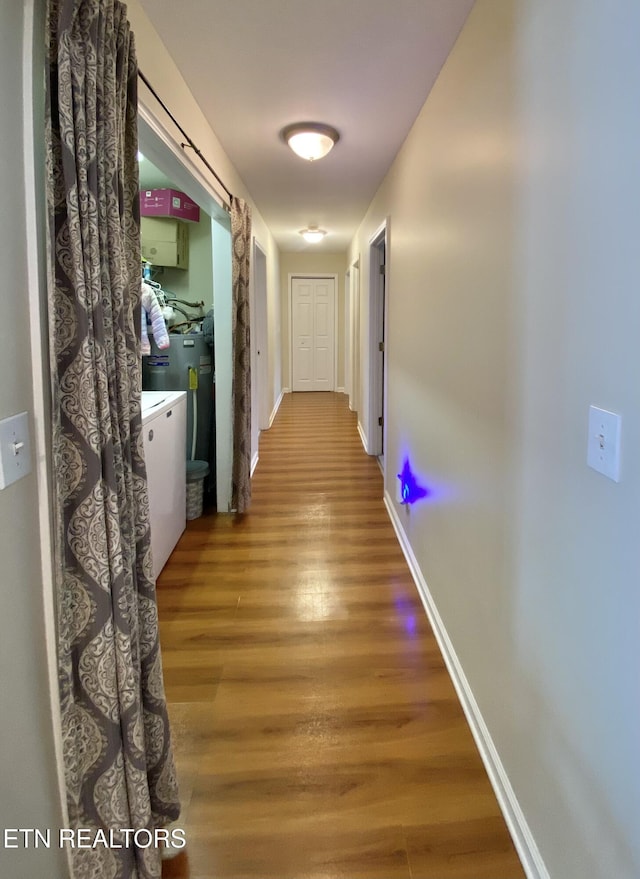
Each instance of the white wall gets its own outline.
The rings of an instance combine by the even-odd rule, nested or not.
[[[40,293],[38,272],[29,272],[39,257],[33,204],[33,186],[25,193],[25,174],[33,181],[34,168],[29,120],[23,133],[23,109],[41,123],[43,106],[42,83],[43,56],[33,57],[32,33],[25,23],[31,21],[32,5],[2,0],[0,7],[0,111],[4,128],[0,144],[0,185],[5,207],[0,216],[0,259],[3,271],[3,295],[0,354],[0,419],[28,410],[34,446],[34,467],[32,473],[0,492],[0,556],[2,560],[0,632],[0,704],[3,710],[0,725],[0,771],[4,792],[0,802],[0,828],[57,828],[63,823],[57,783],[51,699],[50,663],[54,661],[51,648],[51,615],[46,622],[45,605],[52,605],[50,578],[45,586],[41,563],[41,535],[46,558],[47,533],[41,531],[38,502],[47,503],[37,477],[45,450],[35,439],[45,431],[40,414],[34,418],[30,332],[30,282],[36,301]],[[59,848],[4,849],[4,838],[0,846],[0,874],[15,879],[31,879],[35,876],[65,877],[67,873]],[[38,130],[38,182],[42,184],[43,172],[42,130]],[[38,9],[38,53],[42,52],[43,15]],[[37,93],[33,98],[30,79],[34,73]],[[32,226],[27,234],[27,202]]]
[[[395,499],[395,477],[406,453],[432,495],[407,511],[395,508],[547,868],[553,879],[631,879],[640,875],[640,702],[638,698],[640,574],[637,531],[640,494],[640,243],[640,114],[635,110],[640,89],[640,6],[632,0],[521,0],[478,0],[451,56],[352,243],[349,261],[368,253],[368,238],[388,214],[392,218],[389,264],[387,493]],[[623,415],[623,464],[621,484],[612,483],[586,466],[587,418],[590,403]],[[362,258],[364,378],[366,383],[368,258]]]

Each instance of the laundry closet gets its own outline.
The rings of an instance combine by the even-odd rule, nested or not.
[[[147,463],[154,576],[159,574],[186,525],[186,519],[199,517],[204,509],[228,512],[230,499],[230,470],[232,435],[230,396],[231,369],[230,324],[231,275],[230,233],[225,215],[213,217],[142,152],[139,156],[141,253],[141,287],[143,435]]]

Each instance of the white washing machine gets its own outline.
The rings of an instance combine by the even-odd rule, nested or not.
[[[186,391],[142,391],[142,416],[144,447],[147,471],[151,532],[151,542],[154,578],[157,578],[186,527]]]

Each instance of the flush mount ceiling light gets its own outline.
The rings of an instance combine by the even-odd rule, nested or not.
[[[308,161],[314,161],[322,158],[327,155],[334,145],[338,141],[340,136],[337,130],[331,126],[319,123],[307,122],[303,123],[296,123],[286,126],[281,133],[284,140],[297,155]]]
[[[324,230],[316,228],[311,226],[306,229],[300,230],[300,233],[303,237],[308,243],[319,243],[324,237],[328,233]]]

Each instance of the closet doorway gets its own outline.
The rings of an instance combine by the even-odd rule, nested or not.
[[[291,281],[290,316],[292,353],[291,362],[292,366],[291,387],[293,391],[334,391],[336,387],[336,299],[337,277],[333,276],[292,276]]]
[[[183,192],[199,205],[209,218],[210,245],[207,249],[211,262],[214,312],[215,428],[216,509],[220,512],[229,512],[231,504],[233,443],[232,421],[230,416],[232,391],[232,258],[230,220],[221,198],[215,194],[196,166],[191,167],[188,157],[179,149],[147,109],[140,102],[138,123],[139,151],[172,183],[171,187]],[[209,303],[209,298],[203,295],[198,297]]]

